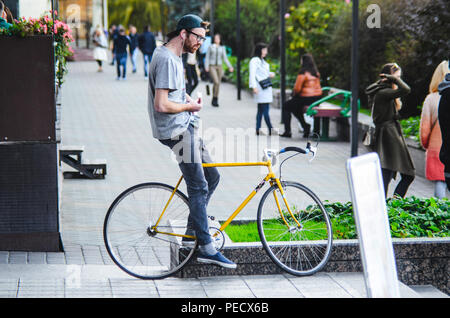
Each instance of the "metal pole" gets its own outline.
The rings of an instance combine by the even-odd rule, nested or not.
[[[285,0],[281,0],[280,9],[280,21],[281,25],[280,30],[280,101],[281,117],[283,122],[283,106],[285,102],[286,94],[286,83],[285,81],[286,77],[285,54],[285,13],[286,9]]]
[[[54,25],[55,16],[54,11],[54,2],[55,1],[51,0],[51,9],[52,13],[53,29],[53,34],[55,30]]]
[[[108,5],[107,0],[103,0],[103,31],[108,30],[109,30],[108,19]]]
[[[358,72],[359,60],[358,55],[359,39],[358,35],[359,17],[359,0],[353,0],[353,8],[352,31],[352,53],[351,57],[352,67],[352,78],[351,82],[352,90],[352,107],[351,114],[352,112],[351,121],[351,156],[353,157],[357,156],[358,152],[358,89],[359,83]]]
[[[212,40],[214,37],[214,10],[215,12],[214,4],[214,0],[210,0],[211,9],[210,10],[210,34]]]
[[[236,67],[237,77],[237,99],[241,101],[241,70],[240,66],[241,62],[241,52],[240,47],[241,43],[240,38],[240,0],[236,0],[236,14],[237,24],[236,37],[237,41],[236,42],[237,46],[237,50],[236,55],[237,53],[237,63]]]
[[[163,42],[165,42],[166,36],[165,19],[165,0],[160,0],[160,18],[161,30],[163,38]]]

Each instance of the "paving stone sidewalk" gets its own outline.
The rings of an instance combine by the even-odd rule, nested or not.
[[[126,81],[115,81],[115,67],[104,65],[104,73],[97,73],[96,62],[70,62],[68,75],[62,91],[62,145],[84,145],[83,157],[90,160],[107,159],[108,174],[105,180],[63,180],[60,215],[60,226],[65,253],[0,252],[0,297],[229,297],[365,297],[364,281],[361,273],[321,273],[304,279],[286,275],[221,277],[217,278],[182,279],[172,278],[159,281],[141,281],[124,274],[111,261],[103,244],[102,229],[105,214],[113,199],[125,189],[137,183],[152,181],[175,183],[181,174],[169,150],[152,137],[147,111],[147,81],[143,75],[141,63],[136,74],[128,74]],[[241,100],[237,100],[236,87],[227,83],[222,83],[218,108],[211,107],[205,88],[206,83],[202,81],[196,90],[204,93],[205,105],[201,112],[206,140],[215,151],[216,161],[233,161],[244,157],[245,161],[260,161],[263,146],[279,148],[291,145],[305,147],[305,141],[295,129],[293,139],[254,135],[256,106],[250,94],[243,90]],[[346,202],[350,200],[345,165],[350,153],[350,144],[343,142],[321,142],[316,160],[309,164],[308,158],[298,156],[290,161],[283,170],[283,175],[307,185],[323,200]],[[209,213],[220,220],[228,216],[261,180],[263,174],[260,168],[222,168],[221,182],[209,205]],[[408,194],[427,197],[432,195],[432,183],[417,176]],[[259,193],[238,217],[242,219],[255,219]],[[235,141],[227,132],[248,132],[249,141],[240,149],[234,149]],[[282,131],[280,123],[280,110],[271,108],[270,112],[272,123]],[[414,292],[404,287],[405,297],[419,297]],[[220,156],[221,152],[231,156]],[[62,170],[70,170],[66,165]]]

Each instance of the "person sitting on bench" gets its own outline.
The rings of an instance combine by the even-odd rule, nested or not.
[[[322,97],[322,90],[320,82],[320,74],[315,63],[312,54],[304,54],[301,59],[301,67],[294,86],[292,98],[283,104],[283,122],[285,126],[285,132],[279,136],[289,138],[292,136],[290,122],[291,124],[291,113],[299,120],[304,132],[302,137],[307,138],[310,132],[310,125],[304,120],[304,112],[305,106],[308,106],[318,100]]]

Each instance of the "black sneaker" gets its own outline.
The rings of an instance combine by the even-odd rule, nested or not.
[[[279,136],[282,137],[291,138],[292,136],[293,135],[289,132],[285,132]]]
[[[219,252],[218,252],[214,255],[207,255],[200,253],[198,254],[197,261],[201,263],[218,265],[225,268],[234,269],[238,266],[233,262],[229,260]]]

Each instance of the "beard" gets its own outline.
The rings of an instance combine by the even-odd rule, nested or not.
[[[199,49],[200,45],[198,42],[192,42],[188,39],[186,39],[183,45],[183,51],[185,52],[194,53]]]

